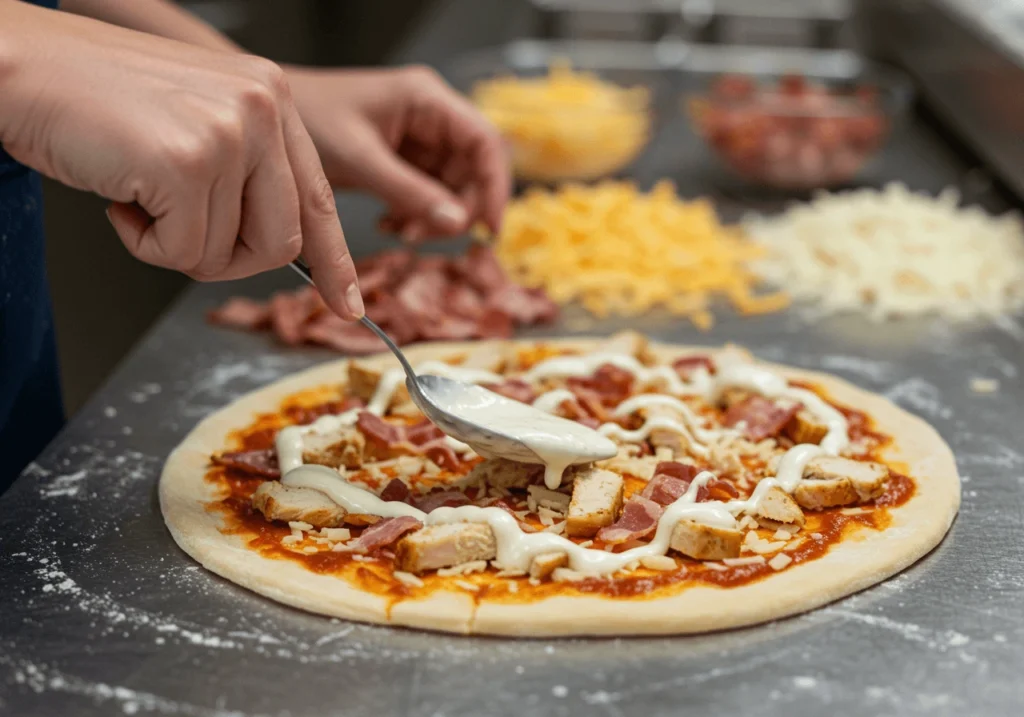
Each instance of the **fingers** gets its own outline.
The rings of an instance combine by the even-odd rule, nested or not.
[[[426,220],[442,232],[452,234],[464,232],[469,223],[469,216],[454,193],[437,180],[406,161],[376,136],[360,138],[363,144],[359,157],[360,167],[357,171],[357,181],[386,202],[393,216]]]
[[[498,233],[503,212],[511,193],[511,176],[506,149],[499,133],[467,99],[456,92],[441,79],[429,84],[426,109],[428,113],[436,113],[442,121],[438,124],[444,136],[437,138],[450,144],[452,156],[468,163],[470,179],[477,187],[480,208],[469,218],[485,222],[493,233]],[[428,122],[423,125],[428,128],[435,123]]]
[[[294,107],[289,107],[285,112],[283,130],[286,149],[295,180],[299,207],[302,238],[302,252],[323,298],[330,308],[343,318],[353,320],[361,318],[365,312],[352,259],[349,253],[339,219],[332,189],[325,175],[317,152]]]
[[[245,184],[242,200],[244,208],[238,232],[239,243],[234,247],[230,268],[231,278],[239,278],[282,266],[298,257],[302,249],[303,239],[299,196],[296,179],[286,147],[283,127],[279,123],[274,129],[275,137],[268,138],[261,156]]]

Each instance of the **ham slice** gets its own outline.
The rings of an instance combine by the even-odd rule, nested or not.
[[[676,360],[672,364],[678,375],[684,380],[689,380],[697,369],[704,368],[711,374],[715,374],[715,366],[709,356],[688,356]]]
[[[407,484],[400,479],[396,478],[390,481],[380,493],[380,498],[385,501],[409,502],[410,490]]]
[[[654,532],[663,510],[661,505],[640,495],[633,495],[624,503],[619,519],[612,524],[601,529],[597,534],[598,539],[610,544],[620,544],[646,537]]]
[[[453,449],[449,446],[440,429],[425,421],[413,426],[403,426],[391,424],[372,413],[363,410],[357,417],[356,426],[362,432],[373,449],[374,454],[378,459],[396,457],[400,455],[423,455],[441,467],[453,470],[459,467],[460,461]]]
[[[386,518],[365,528],[359,537],[347,543],[346,550],[352,552],[365,553],[391,545],[408,532],[422,528],[422,522],[406,515],[393,518]]]
[[[519,379],[509,379],[497,384],[484,384],[484,387],[493,392],[515,401],[526,403],[531,403],[537,398],[537,393],[529,383]]]
[[[455,507],[468,504],[472,501],[462,492],[454,489],[447,490],[433,491],[415,499],[413,503],[417,508],[427,513],[441,507]]]
[[[207,313],[207,320],[211,323],[228,327],[249,330],[258,330],[270,326],[270,311],[268,305],[245,297],[236,297],[228,300],[224,305]]]
[[[795,403],[789,405],[777,403],[759,395],[752,395],[729,407],[723,420],[725,425],[732,427],[743,422],[743,436],[754,443],[766,438],[777,436],[801,408],[801,404]]]
[[[581,389],[585,389],[591,395],[597,397],[604,406],[613,407],[629,396],[632,390],[633,382],[632,374],[611,364],[604,364],[598,368],[591,377],[572,377],[566,380],[567,387],[575,393]]]
[[[275,480],[280,477],[280,472],[278,462],[275,449],[263,449],[259,450],[221,453],[212,457],[213,463],[254,475]]]
[[[689,488],[698,471],[694,466],[674,461],[666,461],[658,464],[655,468],[654,475],[642,492],[643,497],[647,498],[663,506],[668,506],[684,494]],[[718,482],[712,481],[698,488],[695,498],[695,502],[702,502],[709,499],[711,486]]]
[[[452,259],[440,255],[417,256],[408,250],[388,251],[355,262],[367,313],[399,346],[419,340],[456,340],[511,337],[515,327],[553,320],[558,308],[540,289],[524,289],[509,280],[489,247],[474,245],[465,256]],[[345,322],[329,311],[313,287],[303,287],[295,292],[278,292],[265,304],[242,298],[232,299],[206,316],[211,323],[254,331],[269,329],[286,345],[309,343],[324,346],[351,356],[386,351],[384,344],[362,325]]]

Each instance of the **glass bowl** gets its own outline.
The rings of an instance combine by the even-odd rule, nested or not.
[[[911,96],[911,84],[900,72],[865,62],[853,77],[816,76],[807,74],[727,73],[706,77],[700,90],[684,96],[684,108],[694,130],[729,171],[748,183],[783,190],[829,189],[850,184],[885,146],[894,124],[906,110]]]
[[[663,92],[656,72],[614,66],[615,56],[584,58],[548,50],[532,55],[492,51],[462,57],[444,71],[454,86],[468,97],[498,129],[509,146],[514,175],[520,181],[546,183],[569,181],[592,181],[621,173],[639,158],[655,133],[656,99]]]

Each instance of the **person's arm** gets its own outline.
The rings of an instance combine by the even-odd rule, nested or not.
[[[363,313],[354,267],[347,250],[330,187],[313,144],[298,115],[282,70],[268,60],[192,46],[13,0],[0,0],[0,143],[13,158],[58,181],[110,199],[109,217],[126,248],[139,259],[205,280],[238,278],[282,266],[302,252],[310,265],[326,302],[341,316],[355,320]]]
[[[327,177],[336,186],[368,191],[388,203],[388,213],[380,226],[411,241],[460,233],[480,221],[497,234],[511,185],[509,165],[502,141],[494,129],[467,100],[451,89],[435,72],[425,68],[403,68],[395,70],[337,70],[285,67],[295,104],[320,155]],[[62,8],[111,23],[213,49],[243,51],[211,27],[166,0],[63,0]]]
[[[119,26],[215,50],[232,51],[243,51],[240,47],[215,29],[175,4],[166,0],[62,0],[60,6],[63,10]]]

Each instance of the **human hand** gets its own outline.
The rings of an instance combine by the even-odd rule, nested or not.
[[[384,229],[397,232],[408,241],[460,233],[479,221],[497,233],[512,181],[502,139],[471,103],[448,86],[434,71],[417,66],[393,70],[324,70],[296,68],[287,69],[297,108],[318,149],[328,178],[336,186],[367,190],[387,202],[389,214],[381,221]]]
[[[0,62],[0,141],[15,159],[63,183],[112,199],[108,215],[122,241],[134,256],[153,265],[180,270],[199,280],[235,279],[282,266],[302,252],[329,307],[345,318],[356,319],[364,312],[354,269],[340,225],[332,192],[314,146],[297,113],[284,72],[269,61],[245,55],[209,50],[19,3],[1,3]]]

